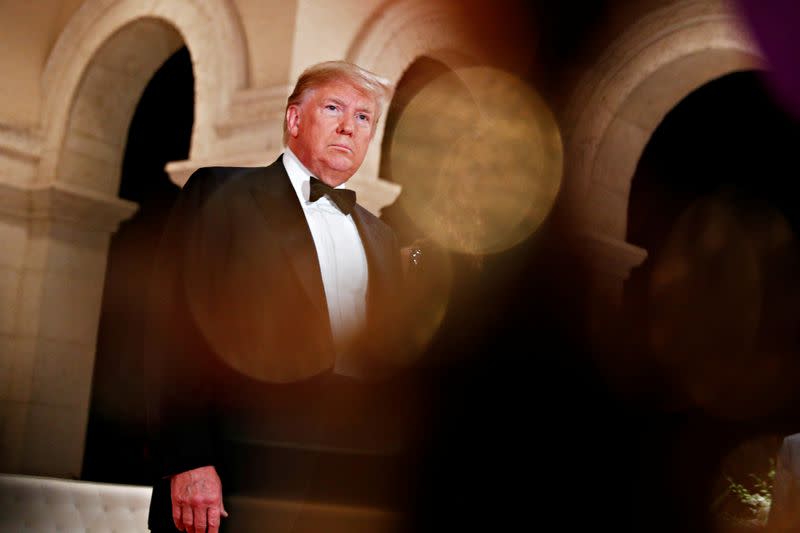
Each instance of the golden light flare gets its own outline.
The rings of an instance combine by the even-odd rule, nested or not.
[[[534,233],[552,209],[561,184],[563,168],[563,146],[558,126],[552,113],[538,93],[521,80],[503,71],[487,67],[466,67],[443,74],[424,87],[409,103],[399,117],[389,149],[391,176],[404,187],[398,203],[424,235],[449,250],[473,254],[493,253],[509,248]]]

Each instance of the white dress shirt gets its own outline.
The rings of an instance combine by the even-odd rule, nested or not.
[[[283,163],[302,208],[311,233],[318,257],[336,353],[335,373],[346,375],[356,375],[357,371],[347,359],[349,342],[365,322],[368,273],[366,254],[353,218],[342,213],[326,195],[314,202],[309,201],[311,172],[304,166],[290,149],[286,148],[283,158]],[[336,188],[345,188],[343,184]]]

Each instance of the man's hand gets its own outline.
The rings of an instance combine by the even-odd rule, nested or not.
[[[222,490],[220,478],[213,466],[205,466],[175,475],[171,478],[171,495],[173,520],[177,529],[189,533],[205,533],[207,528],[208,533],[218,533],[221,517],[227,517],[222,500]]]

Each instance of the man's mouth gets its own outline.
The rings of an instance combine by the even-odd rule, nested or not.
[[[338,144],[333,144],[329,146],[337,150],[349,153],[352,153],[353,151],[349,146]]]

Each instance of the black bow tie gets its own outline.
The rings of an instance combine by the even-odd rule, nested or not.
[[[309,200],[314,203],[323,196],[327,195],[345,215],[350,214],[356,201],[356,192],[346,189],[339,189],[333,188],[312,176],[310,178],[310,191]]]

